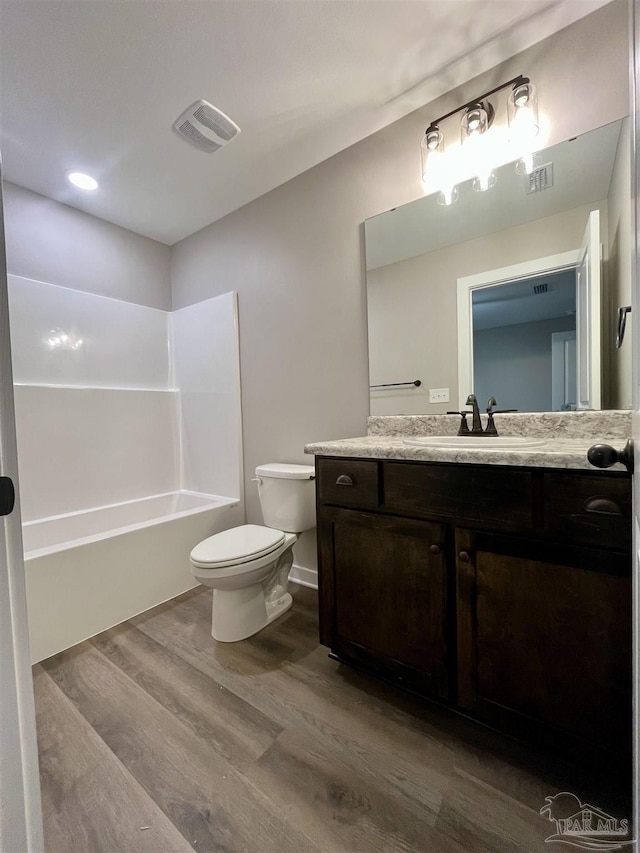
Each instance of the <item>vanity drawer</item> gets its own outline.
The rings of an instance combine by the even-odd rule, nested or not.
[[[631,478],[602,475],[566,474],[554,473],[544,475],[544,524],[547,529],[570,538],[577,543],[591,544],[618,550],[627,550],[631,547],[632,524],[632,499]]]
[[[373,461],[367,461],[335,458],[331,459],[320,458],[317,465],[318,485],[318,498],[320,502],[349,507],[371,508],[378,507],[381,502],[381,493],[379,471],[380,463]]]
[[[384,466],[384,506],[388,511],[407,513],[416,516],[441,516],[485,523],[495,522],[501,528],[505,526],[528,528],[533,527],[533,480],[531,472],[493,467],[437,465],[393,462],[387,462]]]

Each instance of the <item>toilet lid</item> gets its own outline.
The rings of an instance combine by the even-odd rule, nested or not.
[[[264,556],[277,549],[285,541],[285,533],[279,530],[257,525],[249,524],[229,529],[214,535],[200,542],[192,551],[190,557],[192,563],[197,566],[213,568],[235,565]]]

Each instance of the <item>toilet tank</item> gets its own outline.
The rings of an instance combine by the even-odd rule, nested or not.
[[[287,532],[300,533],[315,526],[315,470],[313,466],[287,463],[270,463],[256,467],[255,471],[264,524],[269,527]]]

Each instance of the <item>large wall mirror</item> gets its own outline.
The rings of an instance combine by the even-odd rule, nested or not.
[[[628,119],[623,119],[537,153],[534,175],[520,175],[510,163],[497,170],[497,185],[487,192],[473,192],[471,182],[461,185],[458,202],[448,207],[438,205],[433,194],[365,221],[371,415],[439,413],[460,408],[469,392],[475,392],[481,404],[492,394],[501,410],[548,411],[586,408],[631,408],[631,345],[629,327],[620,347],[616,347],[616,325],[619,309],[631,304],[630,148]]]

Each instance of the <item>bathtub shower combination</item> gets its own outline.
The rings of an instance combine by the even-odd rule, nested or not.
[[[177,492],[24,523],[23,528],[32,660],[36,662],[191,588],[195,584],[190,572],[188,556],[193,545],[201,539],[235,524],[233,509],[239,506],[238,501],[185,492]]]
[[[236,293],[231,293],[170,313],[10,275],[9,291],[23,534],[32,661],[37,662],[196,586],[189,564],[190,550],[203,538],[243,523],[241,426]]]

